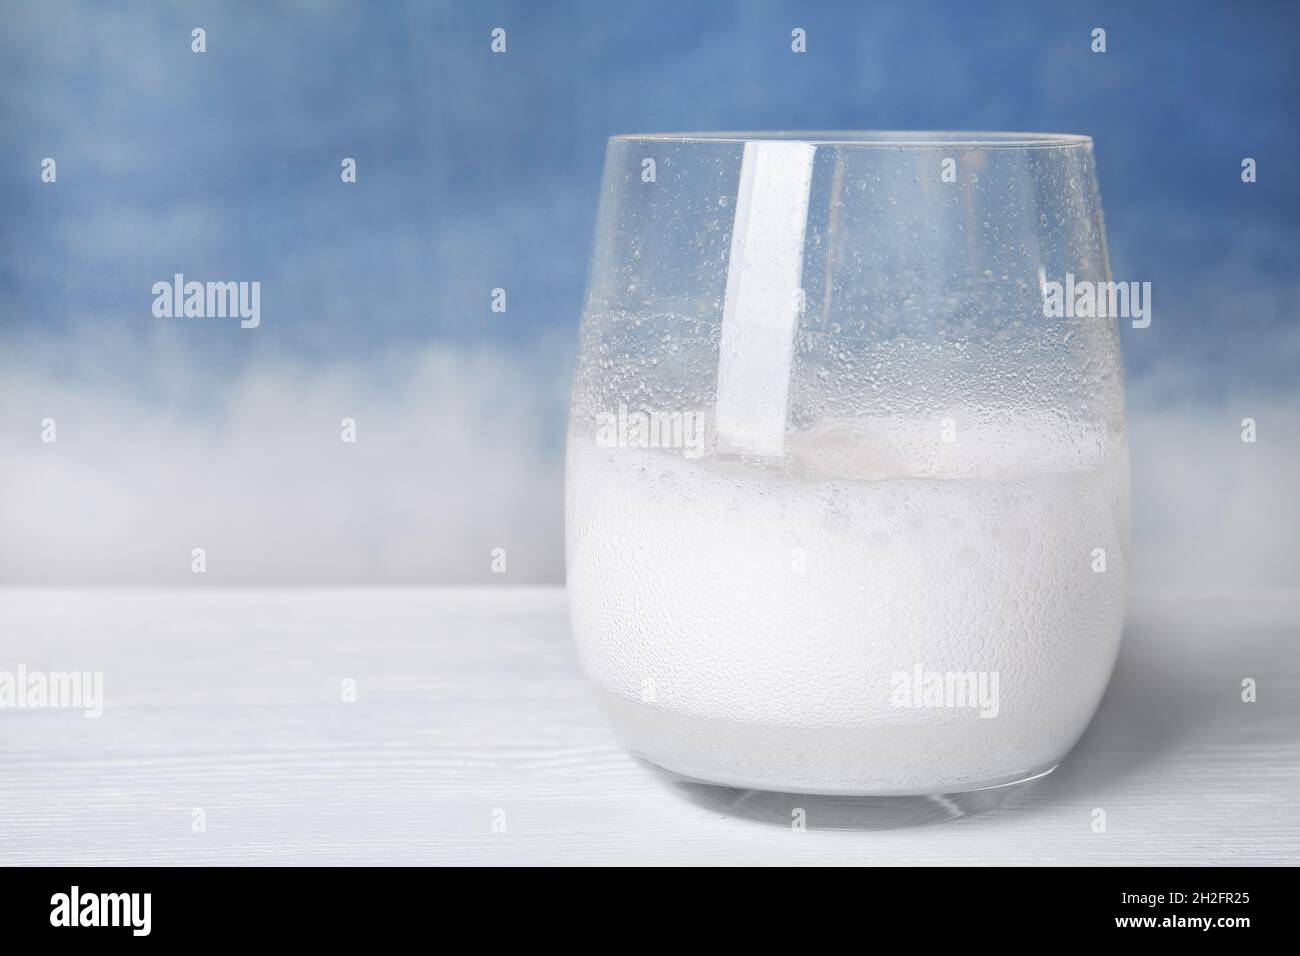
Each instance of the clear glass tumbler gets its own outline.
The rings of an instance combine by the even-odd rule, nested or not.
[[[1091,140],[1086,136],[1007,133],[745,133],[626,135],[609,140],[566,444],[567,573],[572,623],[582,666],[627,749],[690,789],[732,809],[785,819],[809,806],[809,825],[855,825],[849,806],[908,808],[884,821],[913,822],[916,807],[943,817],[997,805],[1019,784],[1051,772],[1083,732],[1103,696],[1120,645],[1127,569],[1128,459],[1117,321],[1044,308],[1053,282],[1076,288],[1111,280]]]

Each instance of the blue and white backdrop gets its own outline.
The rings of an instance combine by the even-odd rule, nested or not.
[[[1024,4],[685,2],[452,3],[238,2],[130,4],[7,1],[0,12],[0,584],[192,585],[192,548],[206,548],[208,585],[531,583],[563,580],[562,428],[605,138],[616,133],[693,129],[997,129],[1081,132],[1095,137],[1115,278],[1153,283],[1153,324],[1123,331],[1134,461],[1134,578],[1141,587],[1269,590],[1294,585],[1300,565],[1300,323],[1300,194],[1296,38],[1300,8],[1285,3]],[[175,278],[259,283],[240,320],[166,316],[153,287]],[[508,549],[508,574],[492,574],[490,553]],[[806,30],[807,52],[791,51],[792,29]],[[1242,419],[1256,420],[1256,442],[1242,442]],[[492,311],[492,289],[506,289],[506,311]],[[356,442],[340,441],[344,419],[355,422]],[[1092,51],[1095,28],[1106,30],[1106,52]],[[491,50],[495,28],[505,30],[505,52]]]

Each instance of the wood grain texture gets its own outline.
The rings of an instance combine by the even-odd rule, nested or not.
[[[996,813],[928,827],[887,831],[793,831],[707,811],[684,799],[625,755],[604,725],[578,673],[561,590],[0,590],[0,669],[104,671],[105,711],[97,721],[71,711],[0,710],[0,864],[679,864],[1232,864],[1300,863],[1300,594],[1218,596],[1136,595],[1117,672],[1097,718],[1065,764],[1015,805]],[[1243,677],[1259,680],[1258,703],[1240,701]],[[1107,833],[1091,831],[1092,808],[1107,810]],[[357,703],[340,701],[344,678],[357,681]],[[207,832],[191,831],[195,807],[206,811]],[[496,809],[505,810],[506,832],[491,829]]]

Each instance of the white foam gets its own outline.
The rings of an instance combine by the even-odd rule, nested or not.
[[[574,628],[584,668],[597,684],[632,708],[623,730],[650,759],[704,778],[777,789],[908,793],[989,781],[1058,760],[1082,731],[1102,693],[1118,648],[1125,582],[1127,471],[1123,455],[1104,456],[1096,436],[1052,419],[973,411],[956,444],[941,443],[935,422],[896,420],[881,425],[872,444],[814,434],[791,446],[792,460],[819,463],[815,468],[766,469],[718,458],[690,461],[668,452],[597,448],[583,435],[569,441],[569,580]],[[899,708],[891,698],[891,677],[919,665],[937,672],[998,672],[1002,701],[996,719],[981,719],[973,710]],[[1093,571],[1096,548],[1107,552],[1106,573]]]

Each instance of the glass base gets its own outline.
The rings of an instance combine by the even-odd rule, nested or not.
[[[685,777],[638,757],[637,761],[651,769],[668,787],[704,809],[748,820],[795,829],[877,830],[930,825],[968,816],[987,813],[1006,807],[1018,799],[1039,780],[1051,773],[1056,764],[1019,780],[993,787],[939,795],[899,795],[877,796],[800,794],[730,787]]]

